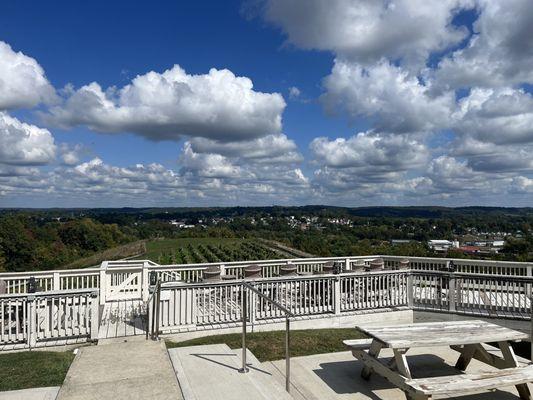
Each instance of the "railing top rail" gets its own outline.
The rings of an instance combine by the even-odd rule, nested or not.
[[[53,277],[54,273],[58,273],[63,276],[68,275],[89,275],[98,274],[100,270],[99,268],[88,268],[84,269],[75,269],[57,270],[35,271],[8,272],[0,272],[0,279],[3,278],[29,277],[32,276],[41,278],[48,277]]]
[[[97,294],[99,289],[90,288],[92,289],[75,289],[65,290],[47,291],[43,292],[43,291],[32,293],[5,294],[0,294],[0,300],[2,299],[21,298],[25,298],[29,296],[40,297],[38,298],[45,297],[57,297],[73,295],[80,294]]]
[[[388,275],[401,275],[408,274],[411,270],[406,269],[404,270],[386,270],[365,272],[361,271],[346,272],[338,274],[299,275],[297,276],[288,276],[266,277],[241,280],[225,280],[206,282],[186,282],[182,281],[164,282],[161,285],[162,289],[168,289],[188,287],[201,287],[201,288],[217,286],[232,286],[239,285],[243,282],[251,283],[286,282],[298,282],[310,280],[322,280],[326,279],[330,280],[334,280],[338,278],[361,277]]]
[[[274,300],[262,293],[251,285],[250,283],[246,282],[242,282],[242,285],[249,290],[250,290],[256,294],[269,302],[287,315],[291,317],[295,316],[292,312],[276,301]]]
[[[499,265],[511,267],[515,266],[518,267],[524,267],[533,266],[533,263],[529,262],[509,261],[491,260],[469,259],[458,258],[438,257],[425,257],[407,256],[385,255],[374,256],[379,257],[386,260],[395,259],[408,259],[412,261],[425,261],[445,263],[449,261],[453,261],[456,265],[467,264],[472,264],[477,263],[481,265],[486,265],[495,266]]]
[[[150,269],[158,270],[159,269],[167,269],[171,268],[176,269],[195,269],[193,268],[201,269],[210,267],[223,265],[226,267],[242,267],[253,264],[254,265],[260,265],[264,266],[277,265],[282,263],[301,264],[308,264],[316,262],[318,263],[330,261],[360,260],[367,260],[369,261],[382,256],[374,256],[355,256],[333,257],[298,258],[286,259],[260,260],[236,261],[204,263],[178,264],[160,264],[153,266],[149,266]]]

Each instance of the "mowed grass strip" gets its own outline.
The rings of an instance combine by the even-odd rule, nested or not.
[[[366,337],[360,332],[351,328],[340,328],[338,329],[291,330],[291,340],[290,347],[291,357],[334,352],[345,351],[346,347],[341,342],[346,339],[358,339]],[[282,359],[285,357],[285,331],[273,331],[269,332],[256,332],[247,334],[247,347],[261,362]],[[207,336],[180,342],[166,341],[167,348],[183,347],[199,345],[218,344],[226,344],[232,349],[242,348],[242,334],[226,334],[222,335]]]
[[[16,390],[39,387],[60,386],[63,382],[70,366],[75,356],[71,351],[67,352],[31,351],[0,354],[0,391]]]

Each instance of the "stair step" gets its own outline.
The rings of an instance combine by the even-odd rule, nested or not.
[[[294,400],[295,398],[285,390],[285,382],[284,380],[282,386],[263,365],[248,348],[247,351],[247,365],[249,369],[247,376],[258,389],[267,399]],[[240,365],[242,365],[242,349],[237,349],[232,351],[237,355]]]
[[[274,399],[287,400],[295,400],[277,382],[248,349],[247,354],[247,364],[250,372],[244,374],[239,372],[242,363],[240,350],[232,350],[225,344],[195,346],[169,349],[168,352],[171,360],[185,400],[213,400],[213,393],[217,394],[216,398],[227,399],[266,400]]]

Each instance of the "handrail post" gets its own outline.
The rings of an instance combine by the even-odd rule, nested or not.
[[[288,316],[286,316],[286,329],[285,342],[286,350],[285,348],[286,353],[285,358],[286,356],[286,390],[289,394],[290,390],[290,321]]]
[[[242,285],[242,309],[241,313],[242,321],[242,368],[238,370],[241,373],[247,373],[248,371],[246,356],[247,356],[246,346],[247,314],[247,291],[244,285]]]
[[[90,339],[95,342],[98,338],[100,320],[99,315],[99,292],[100,291],[96,290],[91,293],[90,298],[91,298],[90,319],[91,328],[90,329]]]

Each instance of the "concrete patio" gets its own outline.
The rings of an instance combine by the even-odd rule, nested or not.
[[[344,399],[357,400],[406,400],[403,392],[377,374],[373,374],[369,381],[363,380],[360,375],[363,364],[353,357],[350,351],[336,353],[323,354],[301,357],[294,357],[291,361],[291,378],[292,382],[291,395],[297,400],[340,400]],[[460,373],[453,367],[460,353],[445,347],[439,349],[432,348],[427,350],[423,348],[413,349],[407,354],[414,378],[450,375]],[[466,400],[504,400],[519,399],[515,387],[505,387],[495,392],[461,397]],[[262,363],[263,368],[273,375],[280,385],[284,385],[284,360]],[[490,371],[495,369],[474,359],[469,366],[467,372],[475,372]],[[383,357],[391,357],[393,352],[385,348],[382,352]],[[521,365],[525,365],[529,362],[524,359],[518,358]],[[500,350],[490,350],[496,353]]]

